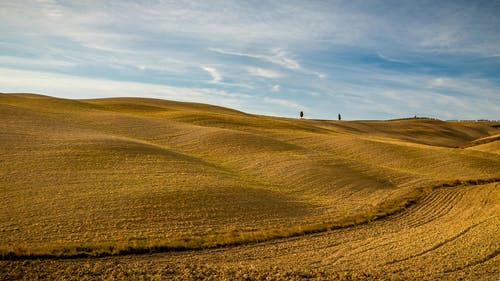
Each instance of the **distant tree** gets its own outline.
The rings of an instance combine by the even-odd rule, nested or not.
[[[339,112],[338,117],[339,122],[341,119],[341,114]]]
[[[304,114],[303,111],[300,111],[300,118],[303,118]]]

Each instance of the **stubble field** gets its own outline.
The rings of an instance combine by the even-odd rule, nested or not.
[[[213,106],[146,99],[121,98],[76,101],[26,94],[0,94],[0,184],[2,200],[0,215],[1,276],[5,279],[197,279],[201,277],[211,279],[384,279],[393,278],[414,279],[459,278],[493,280],[499,277],[500,225],[500,154],[498,137],[500,124],[496,122],[447,122],[425,119],[406,119],[387,121],[328,121],[291,119],[252,115]]]

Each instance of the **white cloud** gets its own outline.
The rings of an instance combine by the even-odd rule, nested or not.
[[[429,87],[432,88],[436,87],[440,87],[446,84],[445,79],[441,77],[437,77],[439,78],[432,79],[429,84]]]
[[[41,58],[43,59],[32,59],[20,57],[10,56],[0,56],[0,63],[5,66],[6,65],[14,66],[33,67],[58,67],[56,68],[76,66],[77,64],[73,62],[63,60],[47,58],[47,59]]]
[[[269,78],[278,78],[282,76],[280,73],[270,70],[261,68],[253,67],[246,67],[247,72],[251,75],[260,77]]]
[[[495,86],[490,80],[476,78],[472,79],[464,78],[439,77],[435,78],[424,76],[422,79],[422,86],[427,88],[431,90],[440,91],[445,91],[457,93],[462,93],[463,96],[467,96],[470,98],[477,98],[485,100],[489,100],[494,103],[500,101],[500,97],[498,94],[497,86]]]
[[[329,93],[331,99],[341,101],[345,109],[351,111],[350,115],[359,118],[371,119],[378,115],[387,118],[394,118],[417,115],[433,117],[443,119],[476,119],[481,118],[498,119],[496,112],[500,112],[499,99],[496,86],[485,80],[464,78],[460,79],[445,78],[441,77],[436,78],[426,75],[393,74],[387,84],[386,74],[372,74],[364,77],[377,82],[365,84],[355,84],[351,82],[337,82],[335,86],[323,89],[325,93]],[[392,84],[402,82],[397,87]],[[475,93],[472,96],[466,93]]]
[[[384,55],[380,52],[377,52],[377,56],[382,59],[386,61],[397,63],[408,63],[403,60],[396,59],[388,57]]]
[[[297,70],[301,69],[301,67],[297,61],[291,58],[287,52],[282,49],[278,48],[274,49],[273,50],[273,55],[268,57],[267,59],[271,62],[293,70]]]
[[[361,4],[341,1],[271,1],[262,6],[238,1],[156,1],[146,4],[135,1],[121,1],[110,3],[106,1],[64,1],[44,0],[34,4],[30,0],[13,1],[3,1],[0,16],[2,24],[23,27],[23,32],[56,35],[78,40],[91,47],[110,49],[118,48],[124,44],[106,41],[109,37],[93,38],[93,34],[104,33],[125,35],[134,34],[138,41],[159,35],[170,40],[172,35],[177,38],[191,38],[198,42],[223,43],[228,48],[233,49],[251,44],[270,49],[277,47],[267,59],[290,69],[299,69],[300,65],[280,48],[286,46],[305,47],[322,44],[331,44],[382,49],[407,48],[415,50],[437,50],[445,52],[452,50],[463,50],[497,56],[500,39],[497,29],[499,21],[495,13],[499,6],[493,2],[480,4],[449,1],[439,6],[407,3],[389,13],[384,12],[390,8],[389,4],[376,1]],[[226,44],[230,39],[235,44]]]
[[[202,66],[201,68],[209,73],[212,77],[213,78],[211,82],[216,83],[220,82],[222,80],[222,76],[218,71],[216,68],[208,66]]]
[[[291,109],[298,110],[305,109],[305,107],[295,102],[288,100],[282,99],[278,99],[265,97],[263,100],[264,100],[264,102],[274,105],[279,105],[277,106],[285,107]]]
[[[274,92],[279,92],[281,90],[281,86],[279,85],[274,85],[271,90]]]
[[[279,48],[274,48],[270,50],[268,54],[248,53],[238,52],[234,51],[230,51],[216,48],[211,48],[208,50],[221,54],[235,56],[252,58],[277,65],[289,70],[309,75],[313,75],[319,77],[317,78],[323,79],[327,77],[327,75],[323,73],[303,68],[296,59],[283,49]],[[255,75],[265,77],[265,74],[261,75]],[[253,71],[253,73],[257,73],[260,71]],[[277,78],[275,77],[268,77],[271,78]]]
[[[275,64],[291,70],[300,70],[301,68],[300,64],[295,60],[289,56],[287,52],[281,49],[277,48],[271,50],[271,54],[264,54],[246,53],[231,51],[224,50],[215,48],[210,48],[211,51],[226,55],[246,57],[252,58]]]
[[[117,97],[131,96],[136,97],[145,97],[178,100],[179,101],[192,101],[228,106],[239,105],[236,109],[242,109],[242,104],[246,104],[252,96],[241,93],[228,92],[216,89],[198,88],[176,87],[165,85],[146,83],[121,81],[106,79],[86,78],[75,76],[46,72],[17,70],[0,67],[0,82],[2,92],[29,92],[67,98],[77,98],[81,99],[88,98]]]
[[[323,79],[326,78],[326,74],[317,72],[315,73],[319,78]]]
[[[51,18],[58,18],[62,17],[64,12],[55,0],[37,0],[36,2],[40,3],[42,7],[42,12]]]

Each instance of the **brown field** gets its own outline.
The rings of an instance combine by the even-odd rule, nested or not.
[[[0,94],[0,185],[2,200],[0,207],[0,279],[228,279],[442,279],[496,280],[500,278],[500,155],[499,122],[448,122],[426,119],[405,119],[386,121],[326,121],[258,116],[209,105],[134,98],[68,100],[28,94]]]

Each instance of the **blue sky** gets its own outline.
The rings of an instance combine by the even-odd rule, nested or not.
[[[134,96],[209,103],[238,109],[250,113],[294,117],[302,110],[308,118],[335,119],[340,112],[345,119],[390,119],[416,115],[447,119],[500,119],[500,1],[263,1],[59,1],[55,0],[13,1],[0,1],[0,92],[31,92],[66,98],[86,98]]]

